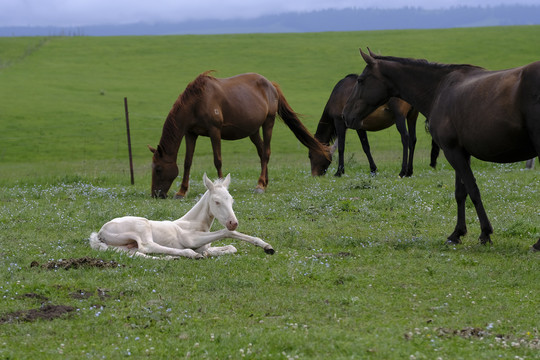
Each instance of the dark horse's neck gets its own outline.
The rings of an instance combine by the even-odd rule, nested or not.
[[[400,58],[396,58],[387,56],[376,56],[379,68],[382,74],[391,81],[398,94],[396,96],[401,98],[413,106],[427,118],[429,118],[432,106],[436,96],[438,87],[445,79],[448,74],[457,71],[461,71],[465,72],[481,68],[469,65],[451,65],[432,63],[422,60]]]

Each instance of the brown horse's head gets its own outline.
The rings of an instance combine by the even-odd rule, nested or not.
[[[308,155],[310,160],[311,166],[311,172],[312,176],[321,176],[325,174],[332,161],[332,157],[334,152],[337,147],[337,139],[333,145],[333,146],[329,148],[329,153],[327,154],[317,152],[310,150]]]
[[[174,180],[178,176],[179,170],[175,158],[164,153],[163,148],[159,145],[156,149],[149,146],[150,151],[153,153],[152,166],[152,178],[151,191],[152,197],[166,198],[169,190]]]
[[[393,89],[384,81],[384,77],[380,73],[375,56],[371,51],[369,55],[364,53],[360,48],[360,52],[367,65],[361,75],[357,77],[357,82],[353,88],[352,92],[343,109],[343,115],[346,127],[354,129],[359,129],[362,120],[380,106],[387,102],[393,96],[395,96]]]

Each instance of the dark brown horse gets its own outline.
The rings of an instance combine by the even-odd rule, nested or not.
[[[189,187],[189,175],[197,136],[210,136],[214,155],[214,164],[221,179],[222,177],[221,139],[234,140],[249,137],[257,149],[261,162],[261,173],[258,180],[257,191],[261,192],[266,189],[268,182],[268,173],[267,166],[270,156],[270,143],[276,114],[278,114],[299,140],[304,145],[316,153],[328,156],[329,150],[315,139],[299,120],[297,115],[290,107],[277,84],[269,81],[258,73],[243,74],[229,78],[219,79],[209,75],[210,72],[205,72],[197,77],[178,98],[169,113],[164,124],[160,141],[156,149],[149,147],[153,154],[152,167],[152,181],[151,192],[153,197],[165,198],[170,187],[179,172],[176,162],[181,139],[186,138],[186,151],[182,184],[175,197],[184,197]],[[262,139],[260,133],[262,127]]]
[[[376,173],[377,167],[371,154],[369,142],[367,136],[367,131],[379,131],[390,127],[395,124],[400,134],[403,148],[402,166],[399,177],[407,177],[413,175],[413,159],[416,141],[416,124],[418,113],[409,104],[398,98],[392,98],[385,104],[381,106],[361,121],[360,127],[356,130],[360,140],[363,150],[367,157],[372,175]],[[324,109],[315,134],[315,138],[327,146],[337,138],[333,148],[337,144],[339,158],[337,171],[334,176],[340,176],[345,173],[344,162],[345,137],[347,128],[342,115],[345,104],[350,96],[358,78],[358,74],[349,74],[335,85]],[[309,156],[311,164],[311,172],[313,176],[320,176],[325,174],[331,162],[325,156],[314,154],[310,151]],[[432,166],[435,167],[436,159],[432,159]]]
[[[493,230],[484,208],[478,187],[470,166],[470,157],[473,156],[481,160],[500,163],[523,161],[538,156],[540,152],[540,62],[506,70],[490,71],[472,65],[447,65],[418,60],[367,54],[360,50],[362,56],[367,64],[344,110],[346,124],[354,129],[361,126],[358,121],[392,97],[399,97],[411,104],[429,119],[429,128],[433,139],[443,151],[448,161],[456,171],[455,196],[457,204],[457,223],[454,231],[448,238],[449,243],[461,243],[460,239],[467,231],[465,220],[465,202],[467,195],[471,198],[479,218],[481,233],[479,239],[482,244],[491,243],[490,236]],[[532,247],[540,251],[540,240]]]

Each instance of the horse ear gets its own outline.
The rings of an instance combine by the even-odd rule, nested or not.
[[[373,53],[369,47],[367,47],[369,53],[371,57],[375,57],[376,55],[377,54]]]
[[[358,49],[360,50],[360,53],[367,65],[372,65],[376,62],[375,61],[372,56],[369,55],[363,52],[362,49]]]
[[[149,145],[147,145],[149,149],[152,153],[155,153],[156,151],[156,149]]]
[[[230,176],[230,172],[225,178],[222,183],[223,186],[228,189],[228,188],[230,184],[231,177]]]
[[[203,181],[207,189],[211,191],[214,189],[214,185],[211,180],[207,177],[206,173],[204,173],[203,177]]]

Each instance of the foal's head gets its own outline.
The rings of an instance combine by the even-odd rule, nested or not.
[[[223,179],[217,180],[214,183],[208,179],[205,172],[203,179],[205,185],[209,192],[208,203],[210,210],[210,214],[216,218],[223,226],[232,231],[236,229],[238,225],[238,221],[235,215],[232,207],[233,203],[233,199],[228,191],[228,187],[230,183],[230,173]]]
[[[150,151],[154,154],[152,160],[152,178],[151,191],[152,197],[166,198],[169,190],[174,180],[178,175],[179,171],[175,158],[166,154],[158,144],[157,150],[149,146]]]

